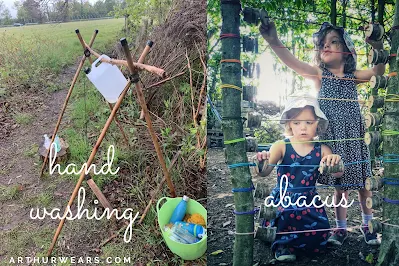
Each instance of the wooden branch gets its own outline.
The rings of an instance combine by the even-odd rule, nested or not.
[[[200,91],[199,97],[196,114],[195,115],[195,119],[197,119],[200,109],[202,105],[202,100],[203,94],[205,90],[206,86],[207,74],[207,68],[205,63],[203,60],[203,59],[202,55],[200,51],[197,46],[197,48],[200,54],[200,58],[203,68],[203,82]]]
[[[182,73],[179,73],[172,77],[168,78],[165,79],[155,83],[145,88],[145,90],[149,90],[151,88],[161,85],[166,82],[182,75],[186,73],[184,72],[180,72]]]
[[[147,124],[148,130],[151,136],[157,156],[168,185],[172,197],[176,197],[174,186],[172,180],[168,171],[166,165],[157,137],[153,128],[152,121],[147,107],[145,98],[140,83],[136,82],[135,85],[138,99],[144,114],[145,119]],[[126,40],[124,38],[123,41],[121,40],[122,47],[124,48],[125,54],[129,65],[133,64],[132,63],[132,59],[130,55],[130,51],[127,49],[128,45]],[[132,71],[131,67],[129,67],[129,71]]]
[[[197,126],[195,118],[195,111],[194,102],[193,87],[192,72],[190,62],[188,55],[187,48],[186,50],[186,54],[185,54],[187,61],[187,66],[189,70],[190,86],[191,94],[192,112],[193,121],[196,128],[196,126]]]
[[[157,75],[163,78],[166,78],[167,74],[166,73],[163,69],[148,65],[140,63],[134,63],[133,61],[133,66],[139,70],[144,70]],[[128,62],[125,60],[109,59],[111,60],[105,59],[101,59],[102,62],[111,63],[109,64],[129,67]],[[86,44],[85,44],[87,49],[89,50],[91,54],[92,54],[98,58],[102,55],[96,52],[92,49]]]

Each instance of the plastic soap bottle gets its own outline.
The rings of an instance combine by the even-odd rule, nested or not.
[[[184,195],[181,201],[177,206],[172,214],[170,221],[170,223],[174,223],[178,221],[182,221],[185,215],[187,207],[187,203],[189,199],[190,198]]]
[[[44,134],[44,147],[47,149],[49,149],[51,140],[50,139],[47,134]]]
[[[181,221],[178,221],[174,224],[177,226],[185,230],[186,230],[193,235],[201,239],[206,235],[206,229],[200,225]]]
[[[56,151],[59,152],[60,152],[61,148],[61,145],[60,140],[57,134],[54,140],[55,146]]]

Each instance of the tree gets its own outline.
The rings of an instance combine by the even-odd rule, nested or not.
[[[161,23],[166,19],[166,15],[170,9],[172,1],[170,0],[127,0],[122,2],[117,6],[115,6],[114,11],[115,16],[120,17],[124,17],[128,20],[127,23],[130,27],[133,32],[137,31],[141,24],[144,19],[153,20],[153,23],[150,22],[150,24],[157,24]]]
[[[5,8],[0,14],[0,16],[1,24],[5,25],[9,25],[12,24],[12,17],[9,9],[7,8]]]
[[[27,15],[30,20],[30,21],[35,22],[41,23],[42,22],[42,18],[43,16],[40,7],[40,2],[37,0],[25,0],[22,4],[23,7],[26,11]]]
[[[236,89],[229,88],[222,91],[223,124],[223,129],[224,141],[243,139],[243,125],[241,119],[241,92]],[[233,265],[252,265],[253,259],[253,249],[254,235],[250,233],[254,231],[254,213],[239,215],[237,214],[235,219],[236,231],[234,246]],[[221,2],[222,25],[221,34],[232,34],[240,36],[240,0],[231,0]],[[236,63],[223,63],[221,66],[220,75],[222,84],[229,84],[242,88],[241,77],[241,65]],[[245,146],[246,142],[240,141],[235,143],[226,145],[226,160],[228,165],[248,162]],[[231,179],[233,188],[252,188],[251,174],[248,167],[238,167],[231,169]],[[240,38],[224,38],[221,40],[222,46],[222,59],[233,59],[240,60]],[[234,204],[236,212],[250,212],[254,210],[254,202],[251,190],[244,192],[234,193]]]
[[[29,18],[28,11],[26,9],[22,4],[24,2],[20,1],[15,1],[14,4],[14,6],[17,11],[17,21],[25,23]]]
[[[393,266],[399,264],[399,232],[398,228],[391,226],[383,226],[383,235],[377,266]],[[385,130],[397,130],[399,126],[398,114],[399,108],[397,102],[385,102],[384,127]],[[399,209],[397,205],[383,201],[383,220],[389,219],[389,224],[399,225]],[[390,135],[388,136],[383,136],[383,146],[384,154],[398,154],[399,140],[398,135]],[[399,182],[399,168],[397,163],[384,162],[384,175],[388,177],[394,178]],[[384,184],[384,198],[397,200],[399,195],[397,187],[392,185]],[[399,32],[395,30],[391,34],[392,43],[391,46],[391,53],[396,53],[399,46]],[[397,79],[390,79],[388,85],[387,94],[399,94],[398,83]],[[398,64],[395,56],[389,59],[390,73],[398,71]],[[399,1],[396,1],[393,27],[399,26]]]
[[[12,23],[12,19],[11,14],[8,8],[6,8],[3,1],[1,0],[0,1],[0,24],[7,25]]]
[[[0,1],[0,15],[2,13],[5,8],[4,2],[1,0]]]

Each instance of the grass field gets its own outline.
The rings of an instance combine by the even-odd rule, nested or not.
[[[56,24],[36,25],[8,28],[0,28],[0,83],[18,83],[23,84],[28,82],[33,85],[47,81],[51,84],[51,75],[60,73],[63,68],[75,62],[78,57],[82,55],[82,48],[75,32],[76,28],[79,30],[84,40],[88,43],[95,30],[100,30],[92,47],[97,51],[104,52],[119,35],[124,25],[124,19],[107,19],[103,20],[84,21]]]

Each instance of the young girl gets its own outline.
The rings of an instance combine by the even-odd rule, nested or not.
[[[363,227],[361,231],[367,244],[378,245],[377,235],[369,232],[367,225],[372,218],[372,210],[367,208],[365,202],[367,197],[371,197],[372,193],[364,188],[365,179],[371,176],[371,168],[368,148],[363,140],[352,140],[342,141],[345,139],[364,138],[365,130],[360,111],[359,103],[355,101],[328,100],[324,98],[347,99],[358,100],[356,84],[369,79],[374,75],[383,75],[386,65],[380,64],[366,70],[356,70],[356,55],[353,42],[343,28],[334,26],[327,22],[323,23],[319,31],[313,35],[316,51],[315,61],[317,65],[313,66],[298,60],[287,49],[281,48],[282,44],[277,35],[275,26],[272,21],[268,26],[260,25],[261,34],[281,60],[289,67],[301,75],[315,82],[315,87],[318,92],[320,107],[330,122],[328,129],[321,139],[328,140],[337,140],[328,144],[334,153],[341,155],[344,163],[363,162],[352,164],[346,167],[344,175],[339,179],[326,175],[321,176],[319,182],[323,184],[336,185],[335,198],[338,203],[343,197],[348,198],[348,189],[358,189],[358,197],[361,204]],[[347,209],[342,207],[335,208],[336,224],[339,229],[334,231],[328,242],[341,246],[347,236]],[[375,49],[383,49],[382,41],[376,42],[366,39]]]
[[[332,154],[331,149],[327,146],[314,141],[315,137],[326,130],[328,123],[327,119],[319,107],[318,101],[307,93],[290,97],[282,114],[280,123],[285,124],[286,134],[292,137],[277,142],[272,145],[269,152],[257,153],[258,162],[268,160],[258,174],[264,176],[269,175],[277,163],[281,162],[277,168],[277,185],[271,194],[274,204],[278,203],[286,185],[285,179],[280,187],[281,178],[288,178],[288,183],[286,195],[290,198],[292,203],[299,203],[285,208],[278,206],[277,217],[271,221],[271,226],[277,227],[277,232],[302,231],[309,231],[303,233],[277,234],[276,239],[272,245],[272,249],[275,253],[276,259],[280,261],[292,261],[296,259],[295,250],[302,249],[308,253],[317,253],[325,251],[330,225],[324,207],[316,207],[324,204],[314,196],[318,195],[315,185],[319,176],[318,165],[324,161],[328,167],[339,163],[341,159],[339,155]],[[342,176],[343,172],[332,174],[337,177]],[[309,207],[301,207],[304,201]],[[310,231],[317,229],[327,229],[319,231]],[[301,203],[300,197],[305,198]]]

